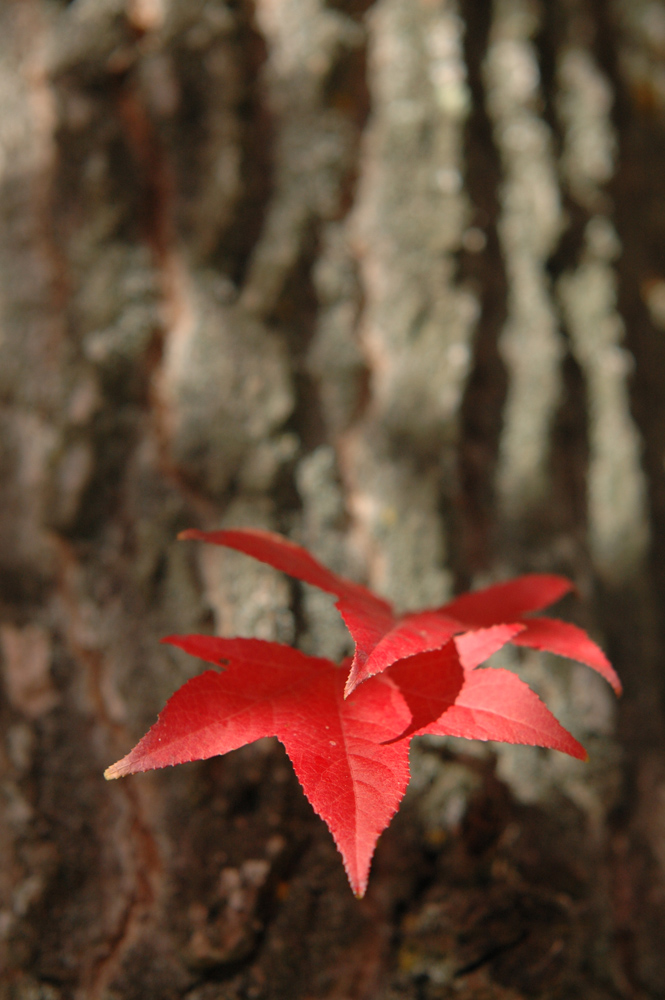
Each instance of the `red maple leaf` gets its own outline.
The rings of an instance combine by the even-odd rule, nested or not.
[[[409,781],[408,752],[411,737],[425,732],[550,747],[584,759],[585,750],[559,723],[530,688],[509,670],[476,668],[507,641],[565,651],[589,662],[618,686],[618,680],[598,649],[582,631],[552,620],[520,618],[529,611],[541,609],[570,587],[559,577],[528,577],[459,598],[443,608],[396,618],[389,604],[359,585],[331,573],[304,550],[279,536],[257,530],[185,534],[238,549],[338,596],[338,606],[356,642],[356,656],[340,665],[275,643],[249,639],[227,639],[208,636],[172,636],[163,640],[222,668],[222,672],[209,670],[189,681],[172,696],[155,725],[129,754],[105,771],[108,778],[222,754],[269,735],[281,740],[309,801],[328,826],[341,853],[352,889],[359,897],[364,894],[375,844],[397,809]],[[361,674],[350,689],[347,677],[358,663]]]
[[[107,778],[221,754],[267,736],[276,736],[283,744],[310,803],[327,824],[343,859],[352,889],[360,896],[364,894],[372,855],[378,837],[396,812],[409,780],[408,741],[385,745],[407,727],[411,715],[396,685],[387,677],[364,687],[345,701],[343,691],[347,671],[328,660],[310,657],[293,648],[259,640],[230,639],[196,636],[173,636],[164,640],[208,661],[225,666],[223,673],[209,670],[185,683],[170,699],[156,724],[129,754],[106,771]]]
[[[554,603],[572,589],[572,583],[564,577],[548,574],[530,574],[464,595],[441,607],[397,617],[391,605],[365,588],[333,573],[321,564],[306,550],[277,534],[256,529],[206,532],[193,529],[182,533],[179,537],[209,542],[245,553],[296,578],[337,596],[336,604],[357,646],[345,690],[347,695],[366,679],[383,671],[393,663],[418,652],[440,648],[454,636],[502,624],[523,626],[509,640],[518,645],[544,650],[580,661],[599,672],[619,694],[621,690],[620,680],[602,650],[577,626],[555,619],[527,616]],[[466,645],[458,639],[461,656],[464,660]]]

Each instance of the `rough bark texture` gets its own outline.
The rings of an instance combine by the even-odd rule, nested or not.
[[[375,1000],[647,999],[665,996],[665,738],[663,724],[665,585],[665,69],[665,6],[653,0],[114,0],[5,0],[0,6],[0,858],[0,997],[15,1000]],[[178,529],[224,525],[270,526],[307,545],[334,569],[365,580],[406,609],[439,602],[454,591],[522,571],[560,571],[574,578],[582,599],[562,608],[604,643],[626,685],[620,706],[591,671],[542,656],[508,657],[590,750],[590,765],[533,749],[440,741],[414,748],[412,791],[378,847],[366,900],[353,899],[327,830],[309,809],[280,747],[270,740],[215,760],[105,784],[101,773],[143,734],[170,693],[198,667],[157,640],[166,632],[211,630],[276,639],[337,657],[345,651],[346,637],[327,600],[238,555],[174,541]]]

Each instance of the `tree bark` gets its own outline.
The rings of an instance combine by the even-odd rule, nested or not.
[[[519,1000],[644,1000],[665,995],[665,731],[663,725],[665,586],[665,171],[665,6],[657,0],[225,0],[5,0],[0,10],[0,773],[0,997],[15,1000],[285,1000]],[[377,849],[366,899],[353,898],[330,836],[303,796],[281,747],[270,739],[210,761],[105,783],[101,774],[145,733],[168,697],[199,665],[158,640],[173,632],[206,631],[273,639],[336,658],[347,651],[347,638],[328,599],[236,554],[174,540],[182,528],[229,525],[273,528],[304,544],[335,570],[363,580],[406,610],[440,603],[455,592],[523,571],[559,571],[574,579],[579,594],[560,608],[602,642],[626,685],[619,707],[604,682],[585,668],[544,655],[503,653],[590,751],[588,765],[532,748],[433,739],[412,748],[412,788]]]

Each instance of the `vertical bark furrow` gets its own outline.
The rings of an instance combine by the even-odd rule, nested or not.
[[[475,336],[473,360],[462,403],[459,453],[460,475],[459,517],[464,536],[456,551],[455,569],[461,589],[469,586],[470,574],[487,572],[496,557],[497,525],[495,482],[503,410],[507,391],[507,373],[498,349],[499,336],[506,320],[507,277],[498,232],[501,167],[499,152],[494,141],[483,79],[483,63],[486,55],[491,23],[491,7],[479,11],[474,3],[462,6],[465,25],[464,41],[472,105],[466,128],[465,158],[467,163],[466,181],[472,208],[472,224],[463,237],[460,264],[461,279],[468,281],[480,298],[481,308]]]

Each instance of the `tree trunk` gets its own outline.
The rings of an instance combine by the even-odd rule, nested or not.
[[[665,749],[662,670],[665,653],[665,89],[665,6],[658,0],[226,0],[6,0],[0,8],[0,771],[0,997],[15,1000],[285,1000],[472,1000],[657,998],[665,995]],[[626,685],[619,707],[604,682],[585,668],[538,654],[503,654],[590,750],[588,765],[542,750],[448,739],[413,745],[412,789],[378,847],[366,899],[352,897],[330,835],[306,802],[281,747],[271,739],[210,761],[104,783],[101,773],[145,732],[170,694],[200,666],[158,640],[170,632],[205,631],[274,639],[338,658],[348,642],[329,600],[238,554],[175,540],[183,527],[264,526],[292,536],[337,571],[362,579],[406,610],[441,603],[454,592],[527,570],[564,572],[579,591],[561,610],[602,642]]]

